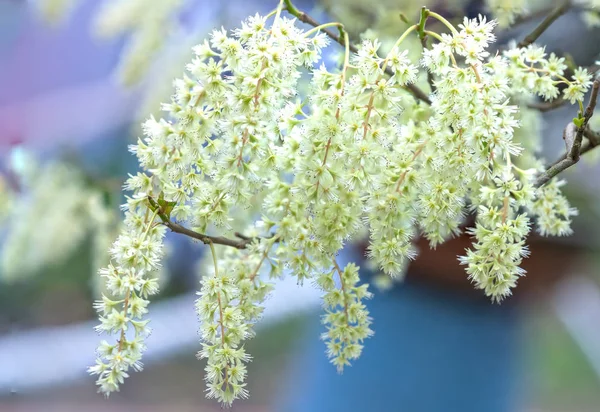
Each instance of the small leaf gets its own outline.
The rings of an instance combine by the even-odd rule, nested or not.
[[[159,212],[168,220],[170,220],[170,216],[173,209],[177,203],[174,201],[168,201],[164,199],[164,193],[165,192],[161,191],[158,197],[158,201],[157,202],[149,196],[150,207],[153,212],[155,212],[157,208],[160,208]]]
[[[170,215],[176,204],[176,202],[174,201],[168,201],[162,208],[164,212],[168,219],[170,219]]]
[[[583,118],[577,117],[579,118],[573,118],[573,122],[578,128],[582,127],[584,122],[584,118]]]
[[[158,206],[154,199],[149,195],[147,197],[150,210],[153,212],[155,212]]]

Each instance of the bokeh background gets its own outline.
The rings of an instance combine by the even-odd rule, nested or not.
[[[84,369],[93,363],[97,342],[92,303],[101,287],[94,273],[118,227],[121,182],[137,169],[135,158],[126,150],[139,134],[138,122],[159,109],[159,101],[167,101],[172,79],[181,74],[184,63],[192,56],[190,48],[216,26],[235,27],[246,15],[275,9],[276,1],[227,1],[187,0],[168,22],[150,22],[145,29],[161,38],[149,45],[136,38],[136,31],[114,32],[99,36],[97,17],[102,4],[99,0],[54,1],[56,9],[44,9],[43,1],[0,0],[0,256],[0,411],[219,411],[220,406],[204,399],[203,364],[194,358],[199,345],[193,305],[199,279],[197,263],[205,248],[169,234],[169,258],[164,268],[161,297],[150,306],[153,332],[149,339],[144,372],[133,374],[118,393],[107,400],[95,392],[94,380]],[[472,292],[455,259],[444,256],[444,250],[424,254],[410,270],[406,283],[381,292],[369,305],[374,317],[375,337],[368,341],[363,358],[341,377],[327,363],[319,336],[319,292],[306,285],[301,288],[292,281],[281,281],[268,305],[257,336],[247,346],[254,359],[249,368],[250,399],[234,404],[235,411],[403,410],[408,411],[600,411],[600,298],[599,275],[600,169],[588,160],[568,173],[570,198],[580,209],[573,237],[532,247],[538,257],[530,270],[532,278],[516,297],[498,306]],[[541,40],[553,50],[570,54],[580,65],[590,66],[600,55],[599,33],[582,23],[580,14],[573,12],[561,18]],[[296,1],[298,6],[325,21],[327,14],[351,18],[357,35],[368,23],[393,34],[397,15],[359,2],[331,1]],[[560,131],[573,115],[572,107],[544,114],[544,142],[549,160],[563,151]],[[532,19],[504,35],[503,39],[521,36],[539,20]],[[462,1],[460,5],[472,16],[485,9],[478,1]],[[414,2],[385,0],[385,7],[414,9]],[[435,6],[452,17],[456,6],[439,0]],[[145,0],[148,8],[158,8],[171,1]],[[360,258],[360,249],[351,249],[344,258]],[[456,242],[445,252],[461,251],[464,245]],[[339,403],[343,393],[349,405]]]

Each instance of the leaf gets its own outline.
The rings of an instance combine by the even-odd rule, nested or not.
[[[164,216],[161,216],[162,220],[170,220],[170,216],[173,209],[177,203],[174,201],[168,201],[164,199],[164,193],[165,192],[161,191],[156,202],[152,197],[148,196],[150,209],[154,212],[159,208],[159,213]]]

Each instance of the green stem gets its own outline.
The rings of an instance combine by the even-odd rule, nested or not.
[[[420,19],[418,25],[418,31],[420,39],[424,39],[426,35],[425,30],[425,25],[430,12],[427,8],[427,7],[423,6],[421,10]]]
[[[307,37],[312,34],[323,29],[330,27],[338,27],[338,28],[342,26],[342,24],[337,22],[332,22],[328,23],[322,24],[311,29],[305,32],[305,37]]]
[[[291,1],[292,0],[283,0],[283,2],[285,5],[287,12],[288,12],[298,18],[300,17],[301,12],[295,7]]]
[[[436,39],[441,42],[445,41],[444,40],[439,34],[431,31],[427,31],[427,30],[423,32],[425,33],[423,34],[428,35]]]
[[[273,28],[279,20],[281,13],[281,12],[283,9],[284,1],[286,0],[280,0],[280,1],[276,10],[276,13],[275,18],[273,24]]]
[[[457,35],[458,31],[449,21],[439,14],[431,11],[430,12],[429,10],[428,15],[436,19],[442,23],[455,35]]]
[[[406,38],[410,33],[418,29],[418,25],[414,25],[409,27],[398,39],[386,57],[381,68],[385,71],[390,57],[393,52]]]
[[[213,242],[211,241],[208,242],[210,247],[214,265],[215,277],[218,277],[218,267],[216,253]]]

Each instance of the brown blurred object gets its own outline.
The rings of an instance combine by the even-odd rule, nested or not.
[[[527,271],[526,276],[520,278],[517,285],[513,290],[513,295],[518,299],[536,297],[542,297],[545,293],[549,292],[558,280],[570,274],[585,254],[585,249],[565,243],[551,242],[537,235],[532,235],[527,239],[527,244],[531,253],[529,257],[524,259],[521,267]],[[465,266],[459,264],[457,256],[465,254],[465,249],[471,248],[472,240],[468,235],[463,235],[439,245],[435,250],[430,249],[427,239],[421,238],[416,244],[419,250],[419,254],[416,260],[410,263],[407,273],[407,281],[427,283],[434,287],[448,289],[473,297],[479,297],[484,296],[483,291],[475,289],[465,271]]]

